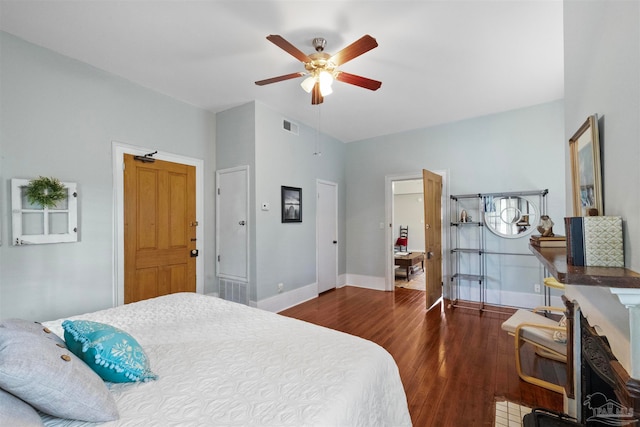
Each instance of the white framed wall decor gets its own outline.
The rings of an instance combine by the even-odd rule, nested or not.
[[[35,244],[44,244],[74,242],[78,242],[77,216],[77,182],[62,182],[68,195],[53,206],[48,207],[38,203],[32,203],[25,194],[31,180],[13,178],[11,182],[12,206],[12,245],[17,246]]]

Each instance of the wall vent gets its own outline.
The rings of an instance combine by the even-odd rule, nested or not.
[[[296,135],[299,135],[299,128],[298,124],[292,122],[286,119],[283,119],[283,130],[292,133]]]
[[[234,281],[226,279],[220,279],[220,298],[230,301],[239,303],[247,305],[249,304],[247,288],[247,283],[243,282]]]

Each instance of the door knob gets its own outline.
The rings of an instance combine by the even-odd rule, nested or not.
[[[432,252],[427,252],[427,259],[431,259],[433,257],[434,253]]]
[[[431,228],[430,224],[425,224],[425,229],[427,229],[427,230]]]
[[[247,223],[243,220],[241,221],[239,221],[239,225],[243,226]]]

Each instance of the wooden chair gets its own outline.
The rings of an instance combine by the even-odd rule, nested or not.
[[[404,226],[400,225],[400,232],[399,236],[396,241],[395,245],[396,251],[402,251],[403,246],[405,251],[407,250],[408,240],[408,226]]]
[[[558,281],[553,277],[546,277],[543,282],[546,287],[555,289],[564,290],[566,286],[562,283]]]
[[[556,320],[544,316],[541,312],[557,312],[564,313],[564,309],[555,307],[542,306],[536,308],[532,311],[520,309],[502,324],[502,329],[514,336],[516,367],[519,377],[525,381],[562,394],[565,387],[526,374],[522,371],[521,356],[521,347],[526,342],[532,344],[536,349],[536,353],[540,356],[566,363],[567,359],[567,328],[565,322]]]

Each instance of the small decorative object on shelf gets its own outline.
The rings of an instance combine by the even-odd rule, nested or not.
[[[534,235],[530,237],[530,245],[538,247],[559,247],[563,248],[566,247],[566,240],[565,236],[556,235],[554,236],[546,236]]]
[[[468,215],[466,210],[464,208],[461,212],[460,217],[460,222],[464,223],[468,221]]]
[[[41,177],[31,180],[26,188],[26,196],[30,203],[34,204],[38,204],[44,207],[51,208],[55,207],[59,201],[66,199],[69,196],[66,188],[57,178]]]
[[[538,232],[544,237],[552,237],[554,236],[553,229],[554,222],[552,221],[548,215],[541,215],[540,222],[540,224],[537,228]]]
[[[622,227],[622,218],[614,216],[589,216],[585,217],[565,217],[565,229],[567,233],[567,263],[572,266],[599,267],[624,267],[624,251]]]

